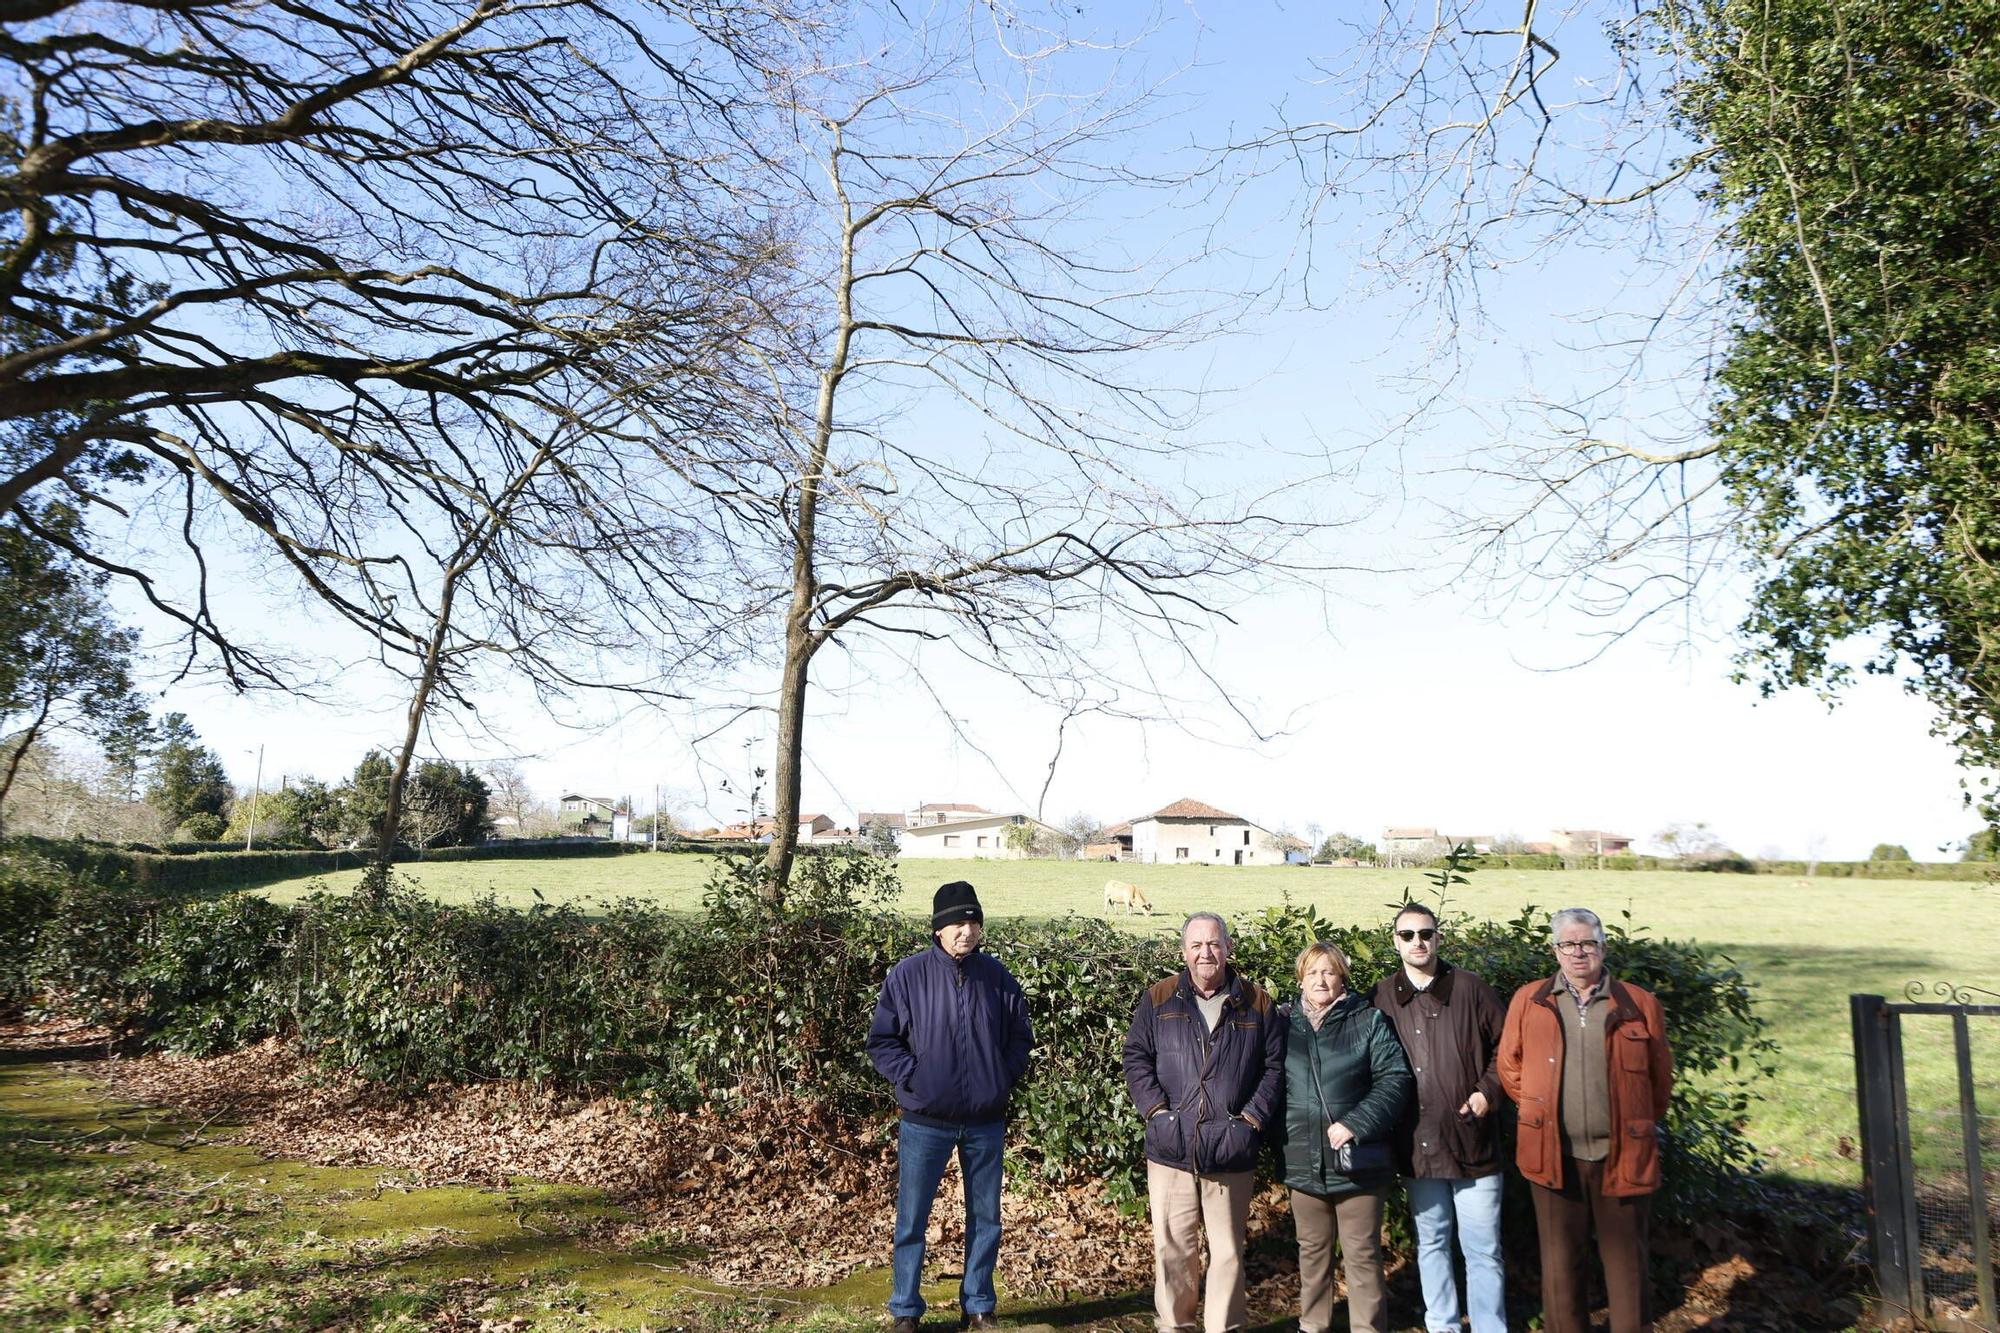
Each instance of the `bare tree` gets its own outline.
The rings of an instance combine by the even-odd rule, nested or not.
[[[603,531],[558,529],[624,485],[629,469],[598,473],[614,442],[641,456],[745,409],[730,361],[779,246],[754,197],[749,125],[768,71],[790,62],[794,27],[780,0],[727,7],[586,0],[218,5],[202,0],[44,1],[0,14],[0,54],[16,91],[0,162],[0,199],[13,223],[0,254],[0,511],[98,569],[130,581],[184,634],[190,663],[213,662],[236,685],[295,682],[295,671],[222,620],[211,595],[218,559],[238,548],[291,577],[330,622],[355,628],[416,682],[447,671],[437,632],[466,563],[491,559],[504,527],[560,489],[569,507],[538,526],[543,575],[565,553],[569,578],[613,562],[663,582],[681,574],[671,556],[592,547]],[[526,626],[510,647],[535,654],[542,682],[575,683],[546,639],[567,580],[503,614]],[[94,521],[76,534],[43,532],[37,493],[65,487]],[[169,558],[118,531],[124,514],[155,523],[185,548]],[[434,545],[410,556],[412,533]]]
[[[855,24],[872,47],[791,87],[800,205],[790,233],[797,262],[815,284],[796,348],[811,373],[786,420],[755,529],[777,575],[783,633],[768,891],[781,896],[794,857],[812,665],[823,648],[861,634],[879,642],[943,643],[1067,712],[1132,713],[1161,691],[1146,659],[1186,653],[1192,632],[1225,616],[1232,600],[1285,566],[1309,525],[1288,519],[1275,497],[1230,493],[1207,499],[1187,479],[1199,449],[1200,401],[1145,358],[1216,328],[1213,312],[1191,292],[1170,290],[1172,262],[1127,254],[1108,239],[1119,191],[1151,191],[1163,207],[1170,181],[1132,167],[1133,132],[1148,113],[1147,90],[1106,73],[1106,46],[1063,30],[1070,11],[969,3],[942,7],[909,27],[890,6]]]
[[[484,765],[480,772],[490,789],[490,809],[496,819],[505,818],[511,820],[515,836],[523,836],[531,817],[539,808],[535,795],[519,762],[509,759],[492,761]]]

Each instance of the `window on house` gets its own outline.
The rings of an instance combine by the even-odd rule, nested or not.
[[[947,847],[955,847],[959,846],[961,840],[959,835],[943,835],[943,844]]]
[[[980,848],[984,848],[988,846],[988,837],[984,835],[979,835],[976,840],[976,846]]]
[[[1186,847],[1176,847],[1175,855],[1177,860],[1185,860],[1189,859],[1190,849]]]
[[[1250,830],[1246,828],[1243,832],[1243,845],[1247,847],[1251,844],[1251,837]]]
[[[1217,831],[1215,826],[1209,826],[1208,830],[1208,834],[1211,838],[1215,837]]]

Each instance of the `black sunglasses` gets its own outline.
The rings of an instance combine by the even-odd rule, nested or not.
[[[1438,933],[1436,928],[1419,928],[1417,929],[1398,929],[1394,933],[1401,940],[1407,942],[1413,939],[1420,939],[1429,943]]]

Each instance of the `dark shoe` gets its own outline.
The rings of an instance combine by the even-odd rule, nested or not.
[[[960,1329],[998,1329],[1000,1326],[996,1317],[993,1313],[982,1312],[962,1315],[960,1323]]]
[[[920,1327],[920,1318],[913,1316],[900,1316],[893,1319],[890,1328],[890,1333],[919,1333]]]

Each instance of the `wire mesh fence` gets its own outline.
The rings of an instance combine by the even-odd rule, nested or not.
[[[1925,1315],[1937,1326],[1992,1330],[1996,1232],[2000,1234],[2000,1018],[1924,1012],[1900,1014],[1905,1144],[1914,1206],[1912,1260],[1920,1278]]]

